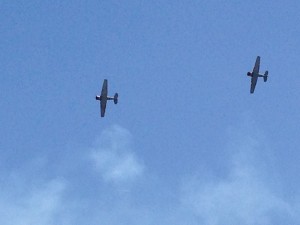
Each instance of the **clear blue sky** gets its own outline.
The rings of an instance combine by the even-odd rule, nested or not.
[[[0,223],[4,225],[82,225],[115,225],[120,224],[143,225],[161,224],[184,225],[217,225],[232,224],[249,225],[300,224],[300,166],[299,139],[300,63],[300,1],[294,1],[145,1],[141,0],[123,1],[4,1],[0,2],[0,66],[1,70],[0,133]],[[109,80],[109,94],[119,93],[119,105],[108,104],[105,118],[99,117],[99,103],[95,101],[95,95],[99,94],[104,77]],[[261,71],[270,70],[268,83],[259,80],[254,95],[249,95],[250,80],[245,74],[252,69],[257,55],[261,55]]]

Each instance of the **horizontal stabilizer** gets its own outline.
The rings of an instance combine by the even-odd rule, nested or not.
[[[114,97],[113,101],[114,99],[114,104],[117,104],[118,102],[118,93],[115,93]]]
[[[268,78],[268,71],[265,71],[264,77],[262,78],[264,78],[264,82],[266,82]]]

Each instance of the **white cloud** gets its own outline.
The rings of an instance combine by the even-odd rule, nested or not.
[[[65,216],[62,219],[60,215],[63,211],[64,202],[62,200],[62,195],[65,189],[65,182],[58,180],[54,180],[50,181],[45,184],[38,186],[34,185],[31,190],[25,185],[26,181],[25,182],[20,176],[18,181],[23,180],[23,183],[18,182],[16,183],[12,180],[8,181],[11,188],[10,190],[2,190],[0,197],[0,224],[7,225],[28,225],[33,224],[46,225],[50,225],[60,222],[64,221],[64,224],[68,224]],[[24,191],[19,191],[16,189],[22,189],[23,187]],[[20,187],[13,186],[17,184],[22,186]]]
[[[198,175],[191,178],[187,178],[182,186],[171,184],[161,179],[160,174],[151,175],[151,170],[147,175],[146,179],[140,179],[137,186],[135,181],[140,177],[145,178],[144,166],[135,153],[131,135],[129,131],[118,126],[114,126],[102,132],[93,150],[82,152],[88,156],[88,161],[79,156],[70,163],[76,167],[73,172],[62,179],[51,179],[47,176],[42,175],[34,181],[30,181],[30,173],[21,171],[5,182],[0,183],[4,186],[0,193],[0,224],[7,225],[29,225],[34,224],[45,225],[110,224],[133,224],[148,225],[153,224],[192,225],[200,224],[209,225],[237,224],[242,225],[300,224],[299,211],[300,207],[296,200],[292,202],[283,198],[280,191],[275,190],[274,185],[269,177],[272,172],[267,159],[271,154],[261,153],[269,150],[267,144],[262,144],[263,140],[254,136],[245,135],[241,132],[230,132],[229,148],[224,151],[231,157],[226,175],[218,176],[210,176],[211,172],[208,167],[202,176]],[[95,174],[103,179],[109,186],[95,178]],[[58,171],[57,177],[63,176],[65,171]],[[128,180],[130,184],[130,191],[122,191],[127,188]],[[47,163],[39,163],[41,167],[47,167]],[[117,188],[111,188],[111,183],[116,184]],[[35,167],[39,164],[35,163],[29,166]],[[92,160],[95,171],[91,169]],[[173,179],[177,179],[175,172]]]
[[[97,147],[92,150],[91,157],[97,170],[105,181],[118,183],[119,182],[131,181],[143,174],[144,168],[143,164],[139,161],[134,153],[131,148],[132,143],[131,142],[132,137],[128,130],[125,129],[118,126],[113,126],[113,127],[103,132],[98,141],[97,142]]]
[[[272,174],[272,169],[266,170],[267,166],[263,163],[264,159],[268,163],[268,159],[261,158],[269,155],[261,152],[269,151],[264,144],[260,144],[261,140],[244,135],[240,131],[234,136],[230,134],[232,139],[229,147],[235,147],[227,152],[233,153],[229,171],[227,176],[221,178],[216,176],[209,179],[201,179],[201,175],[187,180],[183,187],[183,192],[182,203],[187,208],[206,225],[219,225],[228,224],[251,225],[266,225],[300,223],[300,219],[297,213],[297,207],[293,203],[286,200],[276,191],[276,186],[272,185],[272,180],[267,176]]]
[[[140,224],[138,221],[147,214],[148,209],[142,209],[131,204],[135,201],[133,195],[136,193],[128,191],[128,187],[134,188],[133,182],[143,174],[144,167],[134,152],[133,149],[132,137],[129,131],[118,126],[113,126],[102,133],[95,146],[92,150],[83,152],[84,157],[80,154],[74,156],[71,161],[65,157],[63,166],[53,172],[51,165],[47,163],[47,155],[42,156],[43,160],[35,159],[23,163],[23,169],[0,170],[1,179],[0,206],[0,224],[7,225],[27,225],[36,224],[43,225],[96,224],[118,224],[123,220],[136,224]],[[94,179],[95,170],[105,182],[116,184],[119,189],[113,189]],[[91,166],[91,161],[93,162],[94,170]]]
[[[293,215],[293,211],[290,205],[274,193],[268,187],[262,180],[257,179],[252,171],[246,168],[235,168],[241,171],[234,171],[226,180],[212,181],[205,183],[198,183],[196,182],[188,185],[185,190],[185,198],[184,202],[195,214],[203,219],[207,225],[236,224],[263,224],[274,224],[272,219],[278,214],[286,218],[291,218]]]

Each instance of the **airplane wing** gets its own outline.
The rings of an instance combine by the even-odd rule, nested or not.
[[[260,56],[257,56],[255,64],[253,70],[253,74],[259,74],[260,64]]]
[[[101,111],[101,117],[104,117],[106,108],[107,100],[108,88],[108,84],[107,79],[104,79],[101,93],[101,101],[100,105]]]
[[[107,100],[105,100],[103,99],[100,104],[101,116],[102,117],[104,117],[105,113]]]
[[[102,87],[101,95],[102,97],[105,96],[107,97],[108,91],[108,84],[107,79],[104,79]]]
[[[251,79],[251,83],[250,92],[251,94],[254,93],[254,92],[256,85],[258,77],[257,76],[253,76]]]

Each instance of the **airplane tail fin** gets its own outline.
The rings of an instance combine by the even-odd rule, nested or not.
[[[118,93],[115,93],[113,100],[114,100],[114,104],[117,104],[118,102]]]
[[[264,78],[264,82],[266,82],[268,78],[268,71],[265,71],[265,73],[263,77]]]

